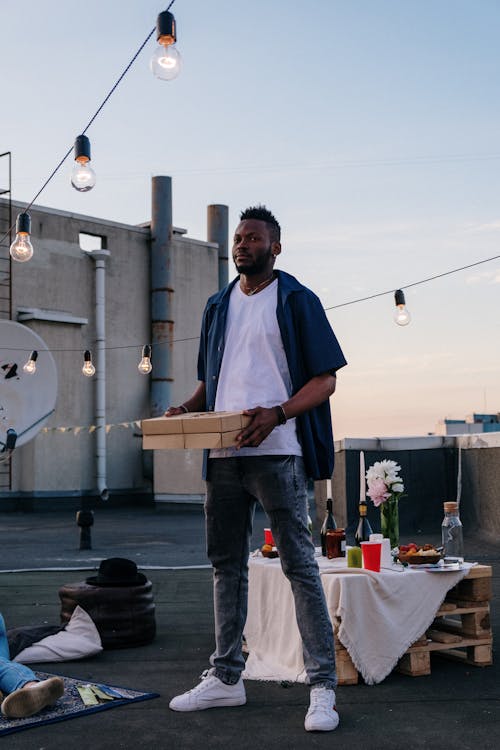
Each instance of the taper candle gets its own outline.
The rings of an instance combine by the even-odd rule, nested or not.
[[[360,503],[366,503],[366,490],[365,469],[365,465],[364,452],[360,450]]]

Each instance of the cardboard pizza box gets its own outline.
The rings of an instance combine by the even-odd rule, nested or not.
[[[250,422],[250,417],[246,417],[240,412],[198,412],[184,415],[182,422],[183,432],[187,434],[214,433],[221,433],[238,430],[239,431]]]
[[[188,449],[209,448],[213,449],[230,447],[234,447],[236,444],[236,437],[241,431],[241,427],[235,430],[213,433],[192,433],[184,435],[184,447]]]
[[[192,412],[170,417],[160,417],[145,419],[141,422],[143,435],[168,434],[217,433],[240,430],[248,424],[251,418],[239,412]]]
[[[160,417],[142,420],[143,442],[143,449],[189,449],[220,448],[234,446],[236,437],[243,428],[251,421],[250,417],[244,415],[240,412],[195,412],[169,417]]]
[[[184,434],[143,434],[143,441],[142,446],[144,450],[170,449],[177,450],[184,450]]]

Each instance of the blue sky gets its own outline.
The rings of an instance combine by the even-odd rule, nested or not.
[[[278,264],[315,290],[326,307],[399,287],[500,253],[499,51],[500,4],[495,0],[341,0],[282,1],[178,0],[173,5],[183,63],[182,75],[168,83],[153,79],[147,64],[156,45],[153,37],[89,131],[98,182],[92,192],[80,195],[69,186],[70,160],[38,199],[39,204],[135,224],[150,217],[150,178],[156,173],[174,177],[174,221],[198,239],[206,236],[206,204],[227,203],[233,228],[241,208],[262,201],[274,211],[283,226],[283,251]],[[393,295],[332,310],[328,314],[350,363],[340,375],[333,408],[336,437],[425,434],[444,416],[460,417],[475,411],[500,411],[499,260],[406,290],[412,323],[404,329],[393,324]],[[0,35],[3,57],[0,149],[13,151],[14,198],[29,201],[89,120],[164,8],[150,0],[122,1],[119,12],[112,1],[0,2]]]

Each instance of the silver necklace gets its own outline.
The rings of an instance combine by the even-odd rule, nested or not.
[[[274,278],[274,271],[270,276],[254,288],[248,291],[246,289],[242,289],[242,290],[247,296],[251,296],[258,292],[259,291]]]

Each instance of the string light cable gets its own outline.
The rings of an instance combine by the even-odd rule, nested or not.
[[[438,279],[485,263],[500,259],[500,254],[489,258],[483,259],[467,265],[460,267],[413,282],[399,287],[399,289],[406,289]],[[394,289],[392,289],[370,295],[334,305],[326,307],[323,309],[327,311],[366,301],[390,294],[394,294]]]
[[[156,30],[156,25],[149,33],[110,90],[96,111],[87,124],[85,128],[81,131],[81,135],[84,136],[91,126],[111,97],[114,92],[130,69]],[[41,194],[57,173],[74,149],[73,143],[61,159],[24,210],[23,213],[27,213]],[[4,235],[0,239],[0,245],[9,237],[16,224],[12,224]],[[171,0],[166,10],[168,11],[176,0]]]
[[[500,254],[489,258],[484,259],[425,278],[399,287],[401,289],[406,289],[432,281],[489,262],[500,259]],[[345,302],[323,308],[326,312],[332,310],[366,301],[391,294],[394,294],[394,288]],[[112,351],[134,349],[141,349],[144,353],[144,347],[140,344],[135,343],[116,346],[106,347],[104,351]],[[158,342],[155,346],[170,345],[176,343],[180,343],[199,340],[199,336],[191,336],[162,342]],[[62,353],[81,352],[81,348],[51,348],[51,352],[56,353]],[[30,349],[15,349],[15,351],[26,352],[30,352]],[[150,357],[151,351],[151,347],[147,347],[146,352]]]
[[[500,254],[489,258],[484,259],[425,278],[399,287],[401,289],[406,289],[438,279],[489,262],[500,259]],[[394,289],[390,289],[327,307],[324,307],[325,312],[366,301],[391,294],[394,294]],[[151,347],[148,345],[144,346],[138,343],[107,347],[106,346],[105,351],[113,351],[134,349],[138,349],[142,351],[142,358],[147,354],[148,360],[151,355]],[[156,343],[156,347],[199,340],[199,335],[196,336],[180,338]],[[81,348],[50,348],[51,353],[69,353],[76,352],[81,353]],[[15,351],[24,352],[30,352],[30,349],[17,349],[16,347]],[[30,359],[35,352],[31,352]]]

